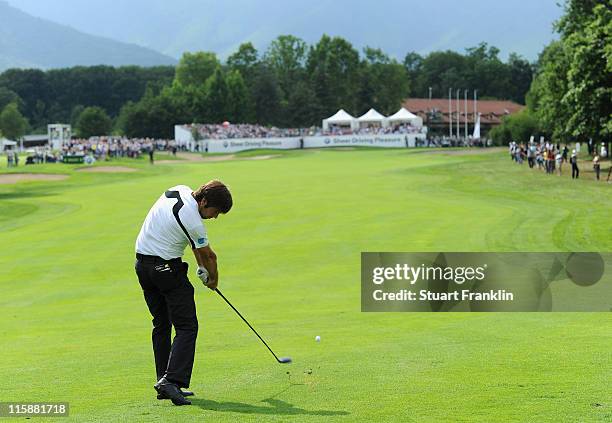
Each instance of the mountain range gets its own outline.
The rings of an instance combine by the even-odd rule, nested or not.
[[[360,50],[366,46],[377,47],[400,60],[410,51],[426,54],[432,51],[449,49],[461,52],[484,41],[499,48],[503,59],[512,51],[534,61],[544,46],[554,38],[552,24],[564,12],[555,0],[524,0],[502,1],[478,0],[438,0],[434,3],[411,0],[316,0],[309,2],[301,0],[229,0],[222,2],[211,0],[124,0],[110,3],[106,0],[8,0],[10,4],[24,12],[19,16],[25,20],[25,12],[41,19],[22,23],[20,32],[12,32],[13,42],[18,44],[10,56],[10,60],[47,67],[89,64],[103,59],[108,64],[122,64],[130,60],[135,64],[153,64],[172,63],[186,51],[213,51],[223,59],[236,50],[241,43],[250,41],[263,53],[272,39],[282,34],[293,34],[314,45],[323,33],[344,37]],[[65,36],[80,39],[78,53],[59,56],[48,52]],[[36,49],[37,43],[33,38],[41,39],[42,29],[63,35],[43,37],[48,42]],[[4,37],[0,42],[0,66],[7,55]],[[7,20],[3,15],[7,7],[0,2],[0,25],[4,26]],[[19,55],[20,46],[26,46],[29,54],[23,57]]]
[[[145,47],[87,34],[70,27],[32,16],[11,6],[4,1],[0,1],[0,71],[13,67],[46,69],[79,65],[94,65],[103,64],[116,66],[125,65],[135,65],[148,66],[165,64],[171,65],[177,62],[174,58]]]

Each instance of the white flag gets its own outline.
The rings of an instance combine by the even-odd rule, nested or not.
[[[473,134],[472,138],[475,139],[480,139],[480,112],[477,117],[477,120],[475,125]]]

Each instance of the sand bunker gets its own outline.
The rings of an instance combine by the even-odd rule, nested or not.
[[[270,159],[282,156],[277,154],[275,155],[260,155],[246,158],[246,159],[255,160],[263,160]]]
[[[69,177],[66,175],[52,174],[38,174],[24,173],[22,174],[6,174],[0,175],[0,184],[11,184],[19,182],[34,181],[58,181],[67,179]]]
[[[133,172],[137,171],[137,169],[121,166],[98,166],[96,167],[89,167],[77,169],[77,171],[81,172],[102,173],[126,173]]]
[[[235,155],[233,154],[228,154],[230,155],[213,156],[203,157],[202,156],[200,161],[210,162],[223,161],[231,160],[235,159]]]

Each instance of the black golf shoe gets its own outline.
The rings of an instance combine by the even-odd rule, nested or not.
[[[161,378],[154,386],[154,387],[158,394],[158,399],[161,395],[163,397],[160,399],[170,399],[174,405],[180,406],[183,405],[190,405],[191,403],[189,400],[185,399],[177,385],[170,382],[164,378]]]
[[[180,394],[181,393],[183,397],[193,396],[195,395],[193,391],[180,390]],[[163,394],[158,394],[157,397],[158,400],[171,399]]]

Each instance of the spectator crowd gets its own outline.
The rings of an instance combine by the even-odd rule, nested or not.
[[[518,164],[522,164],[527,161],[529,168],[536,168],[543,171],[547,174],[555,174],[562,175],[563,167],[566,162],[571,167],[572,173],[572,179],[578,179],[580,175],[580,170],[578,156],[580,152],[580,143],[576,143],[570,154],[570,148],[566,143],[562,148],[559,143],[555,143],[542,141],[539,144],[532,141],[526,144],[518,144],[513,141],[509,145],[509,153],[512,160]],[[601,169],[601,161],[608,157],[608,152],[605,143],[602,142],[599,149],[591,143],[589,145],[589,153],[592,157],[592,164],[596,179],[600,181]],[[612,172],[612,164],[608,171],[607,180],[609,183]]]
[[[88,139],[72,139],[63,145],[59,151],[53,151],[49,145],[30,148],[25,151],[26,155],[25,161],[26,165],[34,164],[62,162],[69,158],[81,156],[86,164],[90,164],[98,160],[104,160],[116,158],[138,158],[147,153],[153,162],[153,151],[168,151],[175,155],[180,150],[185,150],[187,146],[178,146],[174,140],[139,138],[130,139],[122,137],[92,137]],[[14,167],[19,165],[20,158],[18,151],[8,150],[7,155],[7,167]]]
[[[74,139],[62,146],[61,152],[61,156],[87,155],[91,155],[97,160],[104,160],[107,158],[118,158],[123,157],[134,158],[138,158],[143,154],[156,150],[172,151],[174,155],[179,148],[174,140],[168,140],[144,138],[136,138],[132,139],[117,137],[92,137],[88,139]]]
[[[317,128],[317,135],[333,136],[336,135],[375,135],[398,134],[406,134],[419,133],[422,129],[408,124],[399,124],[397,125],[392,125],[387,127],[379,126],[367,126],[356,129],[351,129],[350,127],[346,127],[334,125],[330,125],[329,130],[323,131],[319,128]]]
[[[201,124],[185,125],[184,127],[196,135],[198,139],[224,139],[247,138],[263,138],[286,137],[293,137],[305,135],[309,129],[291,128],[285,128],[269,127],[253,124],[231,124],[225,122],[222,124]]]
[[[333,125],[327,131],[323,131],[322,128],[314,126],[307,128],[286,128],[268,127],[260,125],[250,124],[232,124],[225,122],[222,124],[202,124],[184,125],[184,128],[192,132],[195,138],[202,140],[230,139],[249,138],[276,138],[310,136],[349,135],[369,135],[402,134],[418,133],[420,129],[408,124],[400,124],[387,127],[377,126],[369,126],[356,129]]]

